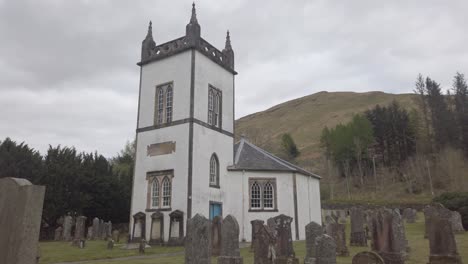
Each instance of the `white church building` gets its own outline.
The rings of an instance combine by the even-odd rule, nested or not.
[[[251,220],[264,220],[282,214],[293,217],[292,232],[294,240],[305,239],[305,225],[312,221],[321,223],[321,212],[319,184],[320,177],[279,158],[254,145],[242,137],[238,143],[234,140],[235,82],[234,54],[228,31],[224,49],[220,51],[200,36],[201,30],[193,5],[191,18],[184,36],[157,46],[153,38],[151,21],[141,49],[139,97],[136,136],[136,160],[133,183],[130,224],[130,236],[134,243],[144,238],[151,244],[177,245],[183,243],[187,219],[199,214],[209,217],[233,215],[239,223],[241,240],[251,241]]]

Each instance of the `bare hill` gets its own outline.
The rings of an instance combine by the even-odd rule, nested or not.
[[[271,152],[281,156],[280,143],[280,138],[283,133],[290,133],[301,151],[301,155],[296,162],[301,165],[316,172],[320,172],[322,168],[321,164],[320,135],[322,130],[325,126],[333,127],[340,123],[345,123],[349,121],[354,114],[361,113],[373,107],[378,104],[382,105],[386,105],[395,100],[407,108],[411,108],[414,103],[413,99],[415,95],[411,94],[390,94],[382,92],[368,92],[364,93],[346,92],[319,92],[314,94],[286,102],[275,106],[269,109],[246,116],[236,121],[236,138],[243,134],[253,143]]]

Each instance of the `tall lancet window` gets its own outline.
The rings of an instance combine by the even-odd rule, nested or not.
[[[265,209],[273,209],[273,187],[271,183],[269,182],[268,182],[264,185],[263,194],[263,205]]]
[[[169,82],[156,87],[155,114],[155,125],[159,125],[172,122],[173,108],[173,98],[174,94],[173,87],[173,83]]]
[[[216,154],[214,154],[211,156],[210,163],[210,170],[209,181],[209,185],[213,187],[219,187],[219,163]]]
[[[160,194],[159,186],[159,182],[157,178],[154,178],[152,186],[152,207],[157,208],[159,207],[159,201],[160,197],[159,192]]]
[[[170,85],[167,89],[166,94],[166,122],[169,123],[172,121],[172,114],[173,96],[173,91],[171,86]]]
[[[162,196],[163,200],[162,203],[162,207],[170,207],[171,205],[171,183],[168,177],[165,177],[162,184]]]
[[[222,103],[222,92],[219,90],[215,88],[210,85],[208,91],[208,124],[212,125],[213,126],[221,128],[221,119],[222,113],[221,115]]]
[[[251,186],[251,208],[254,209],[261,209],[261,190],[260,186],[257,182],[253,182],[253,183]]]

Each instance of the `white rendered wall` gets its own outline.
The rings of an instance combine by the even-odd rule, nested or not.
[[[231,214],[235,216],[239,223],[240,231],[240,240],[251,241],[251,220],[262,220],[266,222],[269,218],[284,214],[294,218],[294,220],[291,225],[293,239],[296,240],[295,220],[299,222],[299,240],[305,240],[305,227],[309,222],[309,208],[310,210],[311,219],[315,219],[317,223],[321,224],[320,198],[318,201],[310,200],[309,206],[307,206],[308,201],[307,190],[307,177],[296,173],[298,201],[298,219],[295,218],[294,210],[293,173],[287,172],[283,173],[277,172],[230,171],[227,179],[229,190],[226,195],[226,211],[223,215]],[[275,178],[277,189],[277,212],[269,212],[265,211],[255,212],[249,212],[249,178]],[[314,178],[310,178],[309,182],[311,197],[319,197],[319,180]]]
[[[195,102],[194,117],[208,124],[208,87],[211,85],[222,91],[222,129],[233,133],[233,128],[234,116],[233,111],[234,97],[234,81],[233,74],[229,72],[208,58],[197,50],[195,53],[195,63],[196,67],[195,72]]]
[[[231,188],[226,180],[228,171],[226,167],[233,164],[233,138],[195,123],[194,126],[193,157],[192,200],[192,217],[197,213],[203,214],[207,219],[209,216],[209,201],[222,202],[223,216],[225,216],[226,202],[225,198],[226,194]],[[209,187],[209,162],[213,153],[216,153],[219,161],[220,171],[220,188]]]
[[[141,86],[141,90],[138,128],[140,128],[154,125],[155,100],[156,86],[169,82],[173,82],[173,113],[172,120],[174,121],[187,118],[189,117],[190,107],[190,91],[191,69],[191,51],[189,50],[184,52],[147,64],[142,67]]]

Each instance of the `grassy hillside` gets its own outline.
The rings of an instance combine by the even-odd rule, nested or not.
[[[301,154],[297,161],[301,165],[318,173],[322,170],[321,162],[320,135],[322,130],[325,126],[332,127],[340,123],[345,123],[349,121],[354,114],[362,112],[378,104],[383,105],[389,104],[392,100],[396,100],[406,107],[410,107],[414,104],[413,99],[415,95],[409,94],[391,94],[380,92],[354,93],[353,92],[320,92],[283,103],[261,112],[255,113],[242,118],[236,121],[236,136],[238,137],[243,134],[252,142],[263,148],[276,154],[280,154],[280,138],[283,133],[290,133],[293,137],[301,152]]]

